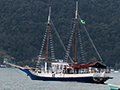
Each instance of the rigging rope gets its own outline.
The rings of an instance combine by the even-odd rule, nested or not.
[[[53,27],[53,30],[55,30],[55,32],[60,42],[63,47],[63,48],[65,51],[66,52],[67,51],[60,37],[60,36],[57,31],[51,19],[51,23]],[[68,52],[68,57],[70,58],[71,62],[73,62],[71,57],[70,56]]]
[[[75,24],[74,22],[73,31],[72,29],[71,34],[69,40],[68,46],[66,52],[65,59],[63,60],[67,60],[68,59],[68,55],[70,51],[70,49],[72,42],[74,31]]]
[[[85,26],[84,24],[83,26],[88,37],[92,45],[96,52],[98,56],[102,63],[102,61],[103,61],[97,49],[90,36],[88,32],[86,27]],[[81,18],[79,14],[78,15],[80,21],[81,19]]]
[[[36,68],[39,68],[40,61],[40,57],[41,58],[44,46],[46,37],[47,35],[46,36],[47,32],[47,29],[46,29],[42,43],[41,50],[40,48],[40,53],[38,57],[39,57],[36,65]]]
[[[41,58],[43,50],[44,47],[47,34],[47,28],[46,31],[44,35],[44,38],[43,39],[41,48],[40,53],[38,57],[39,57],[37,63],[36,68],[40,68],[39,67],[41,60]],[[52,37],[51,30],[49,30],[49,38],[50,36],[49,40],[50,38],[50,43],[51,55],[52,61],[56,60],[55,59],[54,49],[53,45],[53,41]]]
[[[81,54],[82,58],[82,62],[86,62],[83,50],[82,41],[80,33],[80,30],[78,28],[78,34],[80,46],[81,53],[82,55]]]
[[[52,37],[51,30],[49,30],[50,42],[51,55],[51,58],[53,62],[55,59],[54,49],[53,45],[53,41]]]

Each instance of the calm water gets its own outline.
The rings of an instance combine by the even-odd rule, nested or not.
[[[17,69],[11,68],[0,68],[0,90],[110,90],[108,86],[103,84],[91,84],[87,83],[71,82],[60,82],[56,81],[58,82],[50,81],[37,81],[33,80],[35,81],[31,80],[29,77],[28,78],[26,74],[21,71]],[[120,73],[112,73],[112,76],[114,76],[114,79],[113,80],[109,80],[109,82],[113,83],[120,84]]]

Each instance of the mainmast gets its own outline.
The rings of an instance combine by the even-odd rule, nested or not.
[[[48,44],[49,34],[49,30],[50,20],[51,8],[50,6],[49,9],[49,13],[47,26],[47,31],[46,44],[46,48],[45,61],[45,72],[47,72],[47,62],[48,50]]]
[[[77,21],[78,9],[78,2],[76,2],[76,6],[75,17],[75,27],[74,40],[74,48],[73,59],[73,63],[75,63],[75,60],[76,56],[75,58],[76,54],[76,39],[77,27]]]

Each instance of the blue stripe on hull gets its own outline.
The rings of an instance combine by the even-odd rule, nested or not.
[[[35,80],[39,80],[50,81],[71,81],[84,82],[93,82],[93,81],[92,77],[88,77],[76,78],[53,78],[49,77],[51,78],[45,77],[35,77]]]
[[[47,77],[42,77],[31,74],[29,70],[28,69],[24,69],[20,68],[19,69],[29,75],[32,80],[37,80],[50,81],[71,81],[84,82],[94,83],[93,77],[82,77],[68,78],[61,78]]]

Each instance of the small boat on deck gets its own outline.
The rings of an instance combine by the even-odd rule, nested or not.
[[[6,64],[8,64],[14,66],[18,68],[22,71],[26,73],[32,80],[36,80],[51,81],[74,81],[78,82],[95,83],[104,83],[106,80],[114,78],[110,76],[110,69],[105,65],[99,62],[86,62],[80,63],[76,62],[76,37],[77,29],[78,11],[78,1],[76,4],[75,18],[74,28],[73,32],[74,32],[74,47],[73,62],[71,63],[69,63],[65,61],[61,62],[59,61],[55,61],[55,60],[54,56],[53,51],[54,53],[53,48],[52,42],[50,44],[51,48],[52,52],[51,50],[52,56],[51,54],[51,59],[53,58],[54,61],[50,60],[52,61],[48,68],[48,41],[50,41],[52,40],[51,35],[50,30],[49,32],[50,22],[50,18],[51,8],[49,8],[49,14],[48,19],[47,28],[45,36],[43,40],[44,41],[46,40],[46,51],[44,56],[46,57],[44,58],[41,57],[41,55],[38,56],[38,67],[34,68],[26,67],[28,68],[12,64],[6,62]],[[39,65],[41,60],[42,62],[43,60],[44,59],[44,67],[42,67]],[[67,53],[68,58],[69,56],[69,54],[67,50],[64,48]],[[41,50],[43,50],[43,47],[44,43],[43,43],[41,47]],[[63,45],[62,41],[60,39],[60,41],[62,44]],[[70,47],[68,47],[68,51],[70,49]],[[40,51],[40,55],[41,53],[42,55],[42,51]],[[48,69],[49,67],[50,69],[50,70]],[[50,39],[51,39],[51,40],[47,40]],[[71,44],[71,39],[70,42]],[[73,33],[71,34],[73,35]],[[58,38],[60,38],[59,36]],[[93,45],[93,42],[92,43]]]

